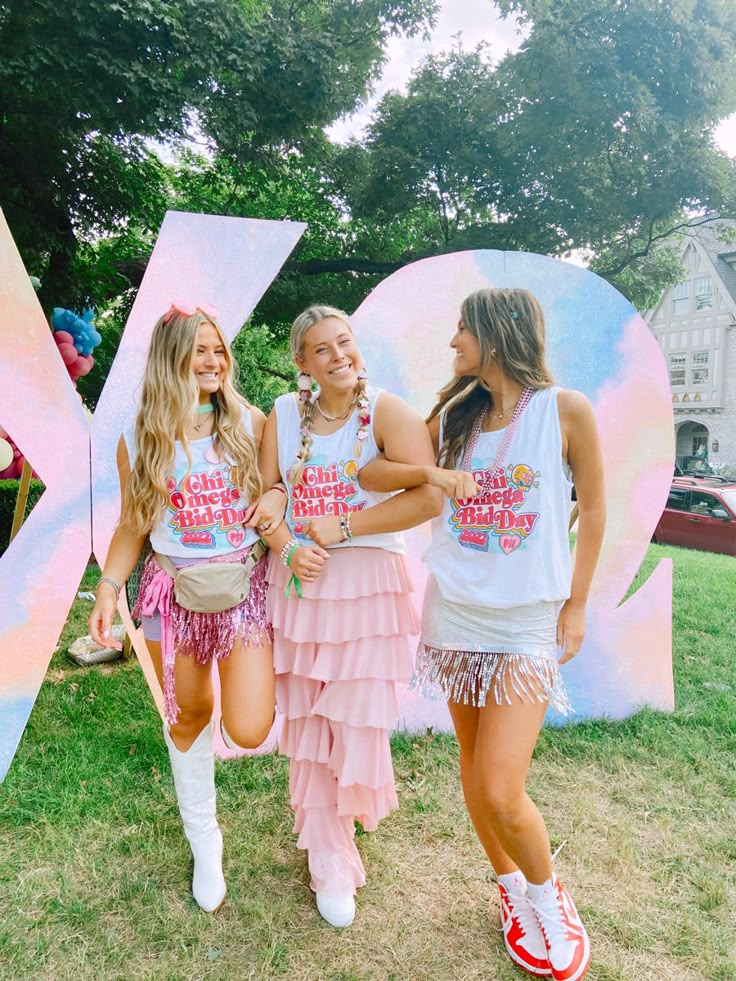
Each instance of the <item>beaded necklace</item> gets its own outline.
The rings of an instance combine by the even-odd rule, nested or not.
[[[516,404],[512,418],[507,426],[490,470],[482,479],[478,496],[488,492],[493,489],[493,483],[503,468],[506,454],[518,428],[521,416],[528,405],[534,393],[533,389],[525,388]],[[468,441],[467,441],[460,466],[461,470],[471,471],[473,455],[486,418],[489,411],[487,405],[475,418]]]

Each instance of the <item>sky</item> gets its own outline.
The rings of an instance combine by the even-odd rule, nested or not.
[[[510,50],[515,51],[523,41],[523,36],[516,21],[512,17],[502,21],[492,0],[442,0],[438,22],[430,40],[395,38],[389,44],[387,65],[370,101],[356,113],[334,124],[328,131],[333,140],[345,142],[352,136],[359,136],[370,119],[371,111],[386,91],[392,88],[403,89],[413,69],[428,54],[450,49],[455,35],[461,34],[463,46],[470,49],[482,41],[488,42],[490,56],[496,61]],[[716,144],[731,156],[736,158],[736,113],[719,126],[716,135]]]

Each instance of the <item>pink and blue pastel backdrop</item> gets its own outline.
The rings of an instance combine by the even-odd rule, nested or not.
[[[17,537],[0,560],[0,781],[10,765],[92,549],[102,566],[120,507],[115,455],[119,434],[133,422],[148,344],[154,323],[173,301],[187,303],[206,302],[217,306],[227,338],[233,338],[274,278],[306,227],[302,224],[171,212],[166,215],[93,420],[91,448],[89,425],[4,220],[0,220],[0,425],[7,429],[46,483],[46,490]],[[141,631],[134,631],[123,599],[119,605],[151,689],[160,707],[160,693]]]
[[[483,251],[440,256],[407,266],[377,286],[352,318],[374,382],[403,396],[425,416],[451,369],[450,341],[464,296],[488,285],[525,287],[537,294],[546,314],[551,364],[559,384],[586,392],[594,405],[605,455],[608,527],[590,601],[588,634],[581,653],[565,671],[578,718],[602,715],[621,718],[645,704],[668,710],[673,706],[671,647],[671,561],[662,560],[644,585],[624,603],[620,604],[642,559],[667,495],[675,450],[668,376],[661,352],[641,318],[622,296],[598,276],[565,263],[532,254]],[[0,780],[11,762],[93,543],[96,557],[103,564],[120,505],[114,452],[120,434],[133,420],[152,325],[172,301],[215,303],[229,339],[233,337],[271,282],[304,230],[301,224],[170,213],[166,217],[93,421],[91,452],[88,425],[7,228],[0,218],[0,390],[3,394],[0,419],[46,483],[46,491],[16,539],[0,561]],[[404,689],[400,725],[411,730],[450,728],[446,705],[421,699]],[[420,559],[429,535],[427,526],[406,536],[420,605],[426,575]],[[120,608],[159,708],[160,694],[141,632],[133,630],[123,601]]]
[[[0,559],[0,781],[4,778],[23,732],[91,551],[88,422],[2,213],[0,211],[0,421],[44,482],[45,490],[20,531]]]
[[[549,359],[557,384],[584,392],[593,404],[601,436],[606,472],[607,529],[589,603],[587,636],[580,654],[563,669],[578,718],[606,716],[622,718],[644,705],[668,710],[674,706],[671,621],[672,561],[662,559],[646,583],[620,606],[641,562],[667,497],[673,471],[674,433],[668,374],[662,353],[647,326],[628,301],[599,276],[568,263],[535,254],[475,251],[430,258],[407,266],[379,284],[352,317],[372,381],[406,398],[424,417],[431,409],[436,393],[451,376],[450,339],[456,328],[463,298],[475,290],[490,287],[528,288],[540,300],[546,317]],[[411,730],[430,725],[449,728],[449,716],[444,703],[429,703],[405,690],[401,723]],[[429,539],[428,525],[408,535],[408,550],[420,603],[426,575],[420,557]]]

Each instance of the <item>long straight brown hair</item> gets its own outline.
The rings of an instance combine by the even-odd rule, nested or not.
[[[474,420],[484,409],[493,407],[493,399],[481,377],[493,363],[497,365],[506,376],[525,387],[541,389],[554,385],[554,381],[546,361],[544,313],[536,297],[525,289],[490,288],[477,291],[466,298],[461,305],[461,319],[464,326],[479,341],[480,361],[477,377],[454,377],[438,394],[438,400],[427,419],[427,423],[444,411],[443,441],[438,454],[438,465],[450,469],[457,466]]]

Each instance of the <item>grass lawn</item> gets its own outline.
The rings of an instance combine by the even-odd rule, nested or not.
[[[218,764],[219,812],[224,835],[228,901],[215,917],[200,912],[189,895],[189,851],[182,834],[160,724],[141,673],[134,661],[90,669],[75,668],[63,655],[68,643],[83,632],[89,603],[77,602],[6,781],[0,788],[0,979],[313,979],[319,981],[519,979],[501,949],[495,888],[465,813],[458,781],[456,744],[451,736],[395,737],[394,751],[401,810],[359,841],[369,880],[359,894],[357,922],[346,932],[333,931],[319,919],[308,886],[303,853],[295,851],[288,805],[286,761],[273,756]],[[590,981],[736,981],[736,558],[651,546],[640,581],[662,555],[675,557],[674,634],[677,709],[670,715],[646,710],[621,723],[599,721],[544,731],[535,755],[530,790],[546,816],[554,845],[567,842],[556,863],[561,878],[570,886],[591,934],[594,953]]]

